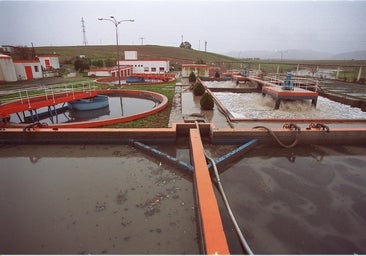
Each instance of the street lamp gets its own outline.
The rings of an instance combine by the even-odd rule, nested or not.
[[[117,61],[118,79],[118,84],[120,88],[121,86],[120,70],[119,59],[119,52],[118,35],[118,25],[123,22],[134,22],[134,20],[133,19],[123,20],[118,21],[114,16],[110,16],[110,18],[98,18],[98,20],[102,21],[104,20],[112,22],[115,26],[116,39],[117,51]]]

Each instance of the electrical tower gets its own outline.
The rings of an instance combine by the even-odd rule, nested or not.
[[[85,23],[83,17],[82,17],[81,21],[82,25],[83,39],[83,45],[86,46],[87,46],[87,40],[86,36]]]

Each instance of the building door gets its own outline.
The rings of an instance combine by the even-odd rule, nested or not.
[[[46,70],[49,70],[51,65],[50,64],[50,60],[47,59],[45,60]]]
[[[29,80],[33,79],[33,75],[32,68],[31,66],[25,66],[25,71],[27,80]]]

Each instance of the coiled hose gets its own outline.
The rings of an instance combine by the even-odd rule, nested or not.
[[[287,145],[280,141],[276,134],[269,128],[264,126],[256,126],[252,128],[255,129],[261,128],[267,130],[269,133],[279,144],[280,145],[285,148],[292,148],[296,146],[299,140],[299,136],[301,131],[300,127],[294,124],[287,124],[283,126],[286,128],[295,128],[296,130],[296,136],[294,140],[291,144]]]

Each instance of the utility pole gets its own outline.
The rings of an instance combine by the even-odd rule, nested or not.
[[[207,52],[207,41],[205,39],[205,52]]]
[[[144,37],[140,37],[141,41],[141,45],[143,46],[143,41],[145,38]]]
[[[83,39],[83,45],[86,46],[87,46],[86,32],[85,27],[85,23],[83,17],[82,17],[81,21],[82,25]]]

